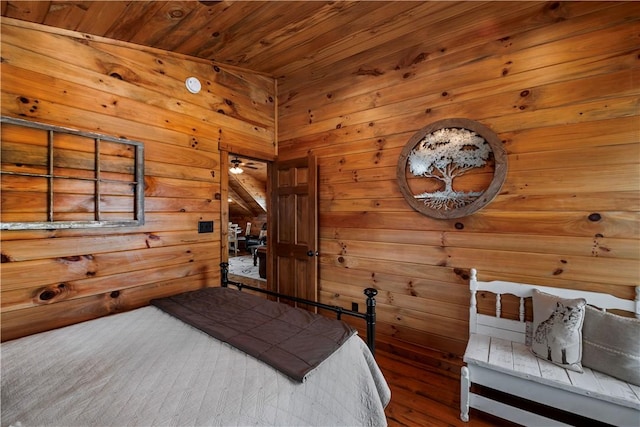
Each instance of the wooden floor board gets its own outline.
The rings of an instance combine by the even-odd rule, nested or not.
[[[391,400],[385,411],[387,416],[387,420],[390,427],[426,427],[449,426],[472,427],[489,427],[497,426],[512,427],[514,424],[477,411],[472,409],[469,423],[462,422],[459,417],[460,413],[459,405],[460,387],[459,378],[454,378],[447,372],[439,373],[430,366],[421,364],[384,351],[376,351],[376,359],[391,389]]]

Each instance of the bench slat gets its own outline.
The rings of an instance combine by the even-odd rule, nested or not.
[[[477,324],[500,329],[508,330],[520,333],[525,335],[526,329],[526,323],[515,320],[495,317],[482,314],[477,314]]]
[[[618,400],[614,398],[622,399],[626,401],[630,401],[637,400],[637,396],[631,389],[628,384],[602,373],[598,371],[593,371],[594,375],[598,380],[604,389],[608,391],[608,396],[603,394],[602,399],[604,400],[611,401],[613,402]]]
[[[513,354],[511,345],[511,341],[506,340],[497,338],[491,338],[490,345],[489,359],[488,364],[500,366],[513,371]]]
[[[490,337],[486,335],[471,334],[469,339],[469,343],[464,357],[466,361],[466,359],[475,360],[483,362],[488,362],[489,355]]]
[[[495,337],[501,338],[507,340],[517,342],[525,342],[525,335],[521,333],[512,331],[507,329],[497,329],[494,327],[479,324],[476,329],[476,333],[483,335],[489,335]]]
[[[568,375],[567,370],[559,366],[541,359],[539,359],[539,364],[541,372],[541,377],[548,380],[568,385],[571,385],[571,381]]]
[[[601,384],[595,376],[592,370],[588,368],[584,368],[584,373],[581,374],[577,372],[570,371],[569,376],[573,385],[580,388],[584,389],[592,393],[604,393],[604,391]]]
[[[541,377],[541,374],[538,359],[525,345],[514,345],[513,348],[514,366],[514,370],[525,374],[526,375],[534,377]]]

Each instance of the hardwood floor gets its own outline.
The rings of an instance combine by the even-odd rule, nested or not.
[[[425,427],[448,426],[471,427],[513,427],[518,425],[472,409],[469,423],[464,423],[460,419],[459,397],[460,393],[459,371],[462,362],[456,358],[448,358],[437,352],[429,352],[424,349],[416,350],[406,343],[401,350],[408,354],[419,354],[414,361],[383,349],[399,349],[399,343],[391,343],[380,340],[376,352],[376,359],[391,389],[391,400],[385,411],[389,427]],[[247,284],[260,287],[264,286],[264,281],[257,282],[247,277],[229,274],[229,278]],[[357,328],[363,326],[357,321],[352,322],[347,317],[346,322]],[[360,336],[366,336],[366,331],[360,330]]]
[[[390,427],[411,426],[457,426],[464,427],[515,426],[512,423],[472,410],[469,423],[462,422],[459,417],[460,412],[459,405],[460,383],[455,374],[440,371],[436,368],[383,351],[379,350],[375,352],[377,361],[391,388],[391,401],[386,409],[388,423]]]

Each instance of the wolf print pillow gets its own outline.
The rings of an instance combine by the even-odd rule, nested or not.
[[[531,343],[531,349],[536,356],[561,366],[579,372],[583,372],[581,361],[582,357],[582,329],[584,318],[586,302],[584,299],[565,299],[536,290],[533,290],[533,335]]]

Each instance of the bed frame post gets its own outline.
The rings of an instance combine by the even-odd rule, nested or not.
[[[367,344],[372,354],[375,356],[375,333],[376,315],[375,308],[376,304],[375,297],[379,291],[373,288],[365,288],[364,293],[367,297],[366,303],[367,307],[366,319],[367,331]]]
[[[223,262],[220,264],[221,270],[221,286],[226,288],[229,282],[228,275],[228,269],[229,265],[227,262]]]

